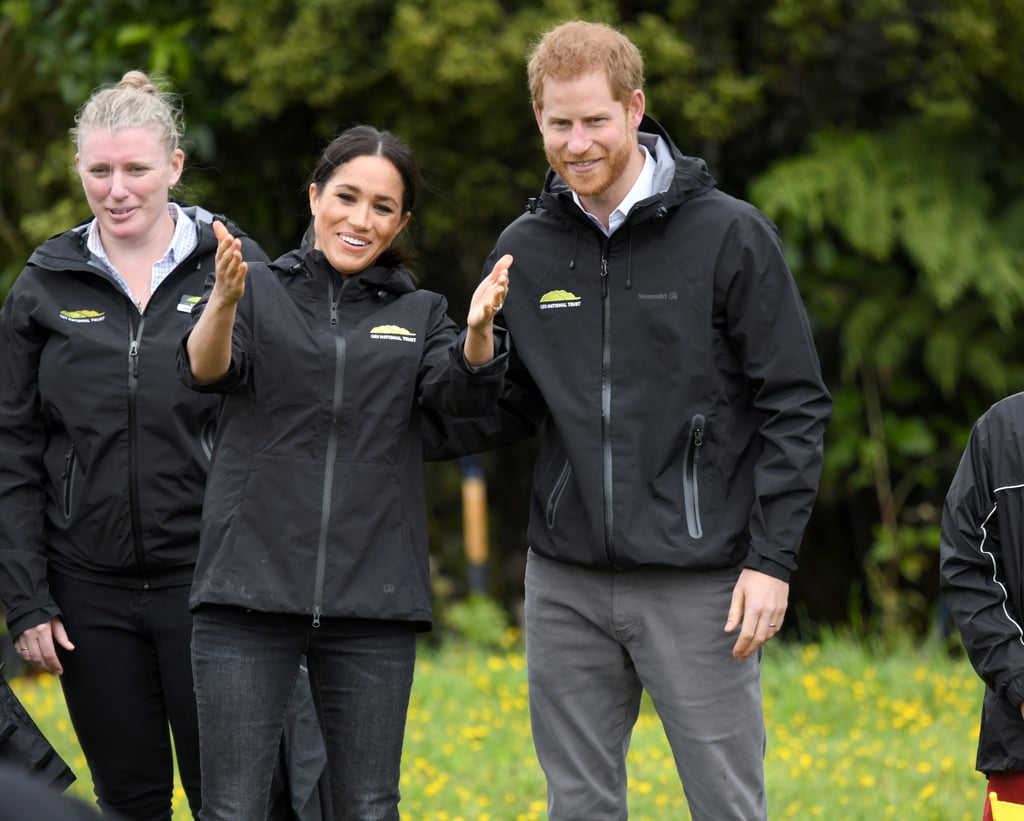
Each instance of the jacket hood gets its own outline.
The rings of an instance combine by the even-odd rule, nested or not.
[[[397,296],[415,291],[417,288],[411,274],[403,268],[391,268],[380,266],[372,266],[353,275],[343,275],[331,266],[324,253],[304,242],[300,248],[287,252],[272,263],[270,267],[282,273],[286,272],[294,276],[301,275],[310,278],[324,278],[336,275],[342,283],[351,282],[350,286],[362,291],[383,292]]]
[[[631,209],[630,222],[634,225],[649,219],[660,221],[674,208],[714,189],[717,183],[708,171],[704,160],[684,155],[673,143],[664,128],[653,119],[645,115],[640,124],[638,138],[655,160],[652,196],[640,201]],[[570,269],[575,268],[581,229],[594,230],[590,218],[575,204],[569,185],[550,167],[545,177],[544,188],[540,199],[532,198],[527,202],[527,211],[536,214],[539,204],[569,231],[575,233],[574,247],[569,262]],[[629,261],[625,278],[625,287],[631,290],[633,282],[632,247],[631,232],[627,231],[626,236],[630,238],[627,254]]]
[[[716,187],[716,182],[703,159],[685,155],[676,147],[663,127],[651,117],[644,115],[639,128],[639,142],[643,144],[655,159],[654,187],[655,191],[654,198],[661,207],[669,208],[704,193]],[[560,201],[564,207],[572,203],[572,195],[569,186],[550,166],[545,176],[541,200],[547,208]],[[537,198],[531,198],[526,205],[531,212],[537,209]]]

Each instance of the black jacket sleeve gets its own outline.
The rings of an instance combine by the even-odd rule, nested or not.
[[[467,418],[460,418],[426,408],[423,417],[423,452],[425,461],[440,461],[479,453],[518,442],[536,436],[547,415],[547,409],[538,390],[516,354],[514,342],[505,329],[495,325],[496,341],[501,333],[503,350],[507,351],[507,368],[497,401],[483,414]]]
[[[786,580],[796,568],[796,553],[816,498],[822,465],[824,432],[832,411],[832,399],[823,381],[809,320],[774,226],[752,206],[731,224],[716,271],[715,301],[724,307],[723,323],[739,357],[761,421],[759,432],[762,449],[754,469],[754,503],[749,519],[750,547],[746,567]]]
[[[0,595],[11,635],[15,636],[60,614],[47,586],[47,563],[44,538],[46,498],[44,484],[43,458],[46,436],[41,419],[38,375],[40,355],[46,340],[44,332],[33,325],[31,318],[32,295],[16,283],[0,311],[0,498],[4,507],[0,519]]]
[[[421,372],[419,390],[420,405],[456,417],[473,417],[488,412],[494,405],[501,392],[508,359],[508,334],[499,328],[494,329],[495,357],[481,366],[471,366],[466,362],[463,351],[466,331],[458,333],[455,323],[447,316],[445,299],[438,294],[434,302]]]
[[[248,342],[251,337],[251,298],[252,278],[254,274],[254,264],[262,266],[269,260],[260,246],[243,235],[242,246],[243,257],[250,265],[246,291],[236,307],[236,317],[232,332],[232,356],[228,371],[219,379],[206,383],[199,382],[193,376],[187,348],[187,343],[192,329],[208,303],[216,280],[215,271],[211,271],[207,277],[202,298],[191,310],[192,323],[179,344],[177,355],[177,372],[183,384],[199,393],[229,393],[245,384],[248,374]]]

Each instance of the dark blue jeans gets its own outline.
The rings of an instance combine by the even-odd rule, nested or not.
[[[171,732],[181,777],[193,814],[199,812],[200,776],[198,732],[190,657],[192,617],[188,607],[189,585],[150,590],[134,590],[96,584],[50,573],[50,590],[62,613],[63,623],[76,649],[71,652],[57,649],[65,672],[60,678],[71,720],[86,759],[100,805],[134,821],[170,821],[174,780]]]
[[[395,821],[398,817],[401,754],[415,663],[416,633],[413,623],[325,618],[315,629],[309,616],[261,613],[234,608],[201,606],[194,614],[192,656],[199,716],[203,803],[200,816],[204,821],[259,821],[267,816],[271,782],[289,699],[304,652],[307,657],[311,689],[324,734],[334,819],[338,821]]]

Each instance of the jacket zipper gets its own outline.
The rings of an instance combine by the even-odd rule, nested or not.
[[[65,455],[63,477],[63,513],[66,521],[70,521],[73,510],[73,487],[77,464],[76,453],[73,443],[68,449]]]
[[[200,433],[200,445],[203,453],[208,461],[212,460],[213,451],[216,434],[216,428],[217,424],[216,419],[210,419],[203,427]]]
[[[138,426],[137,401],[139,370],[139,352],[145,321],[145,314],[140,314],[137,329],[134,324],[131,307],[129,309],[128,396],[129,473],[128,479],[129,503],[133,547],[137,563],[143,579],[143,589],[149,589],[148,569],[143,544],[141,510],[139,490]],[[134,305],[129,299],[129,304]]]
[[[567,458],[561,472],[551,493],[549,496],[546,511],[546,515],[547,525],[550,530],[554,528],[556,513],[562,496],[567,486],[572,473],[571,463]]]
[[[330,427],[327,444],[321,508],[321,517],[318,544],[313,607],[313,627],[319,627],[325,579],[327,539],[333,493],[333,486],[338,440],[338,423],[340,415],[344,390],[344,369],[346,350],[345,341],[338,328],[338,304],[341,298],[341,288],[336,301],[334,291],[334,281],[332,277],[329,281],[330,324],[334,339],[335,366]]]
[[[699,464],[699,453],[704,440],[705,417],[701,414],[695,414],[691,421],[691,428],[684,459],[684,475],[683,479],[685,510],[688,532],[691,538],[700,539],[703,533],[699,507],[698,472]]]
[[[607,243],[602,248],[601,265],[601,285],[603,310],[602,321],[602,369],[601,392],[602,458],[605,539],[606,553],[614,567],[613,520],[613,482],[611,436],[611,344],[610,340],[611,318],[611,302],[608,296],[608,276]]]

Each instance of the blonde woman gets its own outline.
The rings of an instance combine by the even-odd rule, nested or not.
[[[191,618],[188,597],[197,550],[204,485],[218,406],[218,398],[189,391],[176,377],[175,350],[214,263],[217,246],[210,212],[173,202],[170,195],[183,173],[182,122],[176,99],[157,88],[145,74],[132,70],[117,85],[97,90],[78,112],[74,129],[75,165],[93,217],[45,242],[32,254],[0,311],[0,592],[11,636],[21,657],[46,672],[60,675],[68,709],[101,806],[136,821],[170,819],[174,766],[171,743],[192,812],[198,814],[200,798],[197,720],[190,661]],[[235,227],[246,259],[265,259],[263,251]]]

